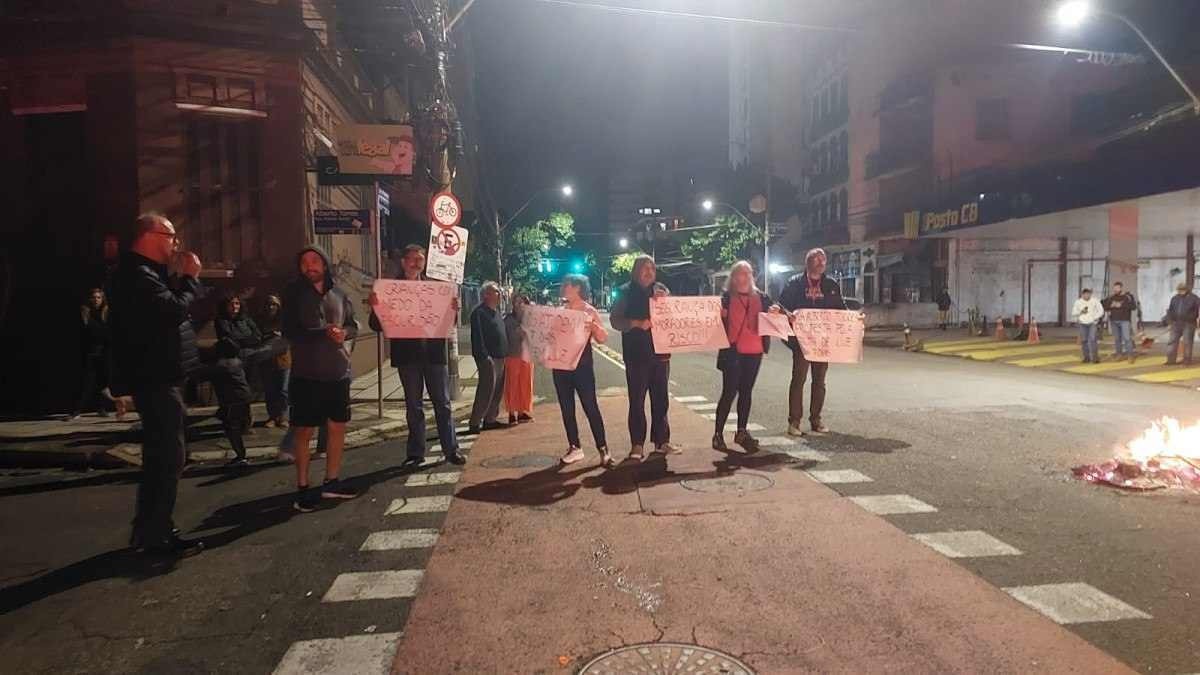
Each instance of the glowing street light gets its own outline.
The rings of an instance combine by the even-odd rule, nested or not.
[[[618,240],[619,248],[623,249],[627,249],[629,244],[628,238],[623,237]]]
[[[561,191],[564,196],[569,197],[573,196],[573,186],[569,185],[570,184],[566,184],[561,187]]]
[[[702,208],[706,211],[712,211],[714,207],[714,202],[710,199],[706,199],[701,204]]]
[[[1056,20],[1061,25],[1072,28],[1079,26],[1092,14],[1093,9],[1090,3],[1086,0],[1071,0],[1059,6],[1056,13]]]

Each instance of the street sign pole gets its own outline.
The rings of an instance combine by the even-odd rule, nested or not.
[[[376,262],[375,279],[383,279],[383,262],[381,236],[382,218],[379,183],[377,179],[373,184],[373,227],[374,247]],[[377,334],[377,347],[376,351],[377,361],[377,413],[379,418],[383,419],[383,395],[382,384],[383,380],[382,371],[385,335],[382,331]]]

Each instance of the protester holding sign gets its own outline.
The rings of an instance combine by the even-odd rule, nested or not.
[[[725,291],[721,297],[721,315],[730,346],[718,352],[717,367],[723,374],[721,392],[716,412],[715,428],[712,444],[714,450],[728,450],[724,438],[724,429],[733,401],[737,398],[737,423],[734,441],[748,453],[759,451],[758,441],[751,436],[748,430],[753,388],[759,372],[763,356],[769,349],[769,337],[761,334],[759,315],[766,310],[777,315],[781,309],[755,285],[752,264],[743,260],[734,264],[730,271]]]
[[[838,283],[825,275],[827,257],[823,249],[815,248],[808,252],[805,263],[805,271],[790,278],[780,296],[780,303],[789,313],[801,309],[846,309]],[[801,426],[804,419],[804,387],[811,366],[813,377],[809,415],[812,432],[820,434],[830,431],[821,421],[826,389],[826,377],[829,363],[808,360],[799,342],[792,336],[787,343],[793,354],[793,364],[789,395],[789,425],[787,433],[793,436],[804,436]]]
[[[572,274],[563,278],[561,285],[561,293],[566,309],[587,314],[589,338],[573,370],[553,369],[553,378],[569,446],[561,460],[563,464],[571,464],[583,460],[585,455],[582,449],[576,417],[575,398],[577,393],[590,426],[602,466],[611,468],[614,462],[608,450],[604,424],[597,400],[593,356],[591,342],[605,343],[608,334],[602,326],[598,312],[584,299],[590,296],[590,283],[587,276]]]
[[[645,414],[645,399],[649,392],[651,410],[650,435],[657,452],[677,454],[682,450],[670,444],[670,429],[667,417],[669,403],[668,386],[671,355],[655,353],[650,314],[651,297],[666,297],[670,293],[665,285],[656,282],[656,265],[653,258],[642,254],[634,262],[631,274],[631,281],[618,289],[618,298],[610,311],[612,327],[622,333],[622,345],[629,396],[628,423],[632,447],[628,459],[639,461],[644,458],[643,445],[646,439],[647,425]]]
[[[422,464],[427,448],[425,415],[423,409],[423,393],[427,389],[434,409],[439,441],[446,460],[453,464],[465,464],[465,459],[459,451],[449,393],[448,342],[446,338],[411,337],[390,339],[391,364],[397,369],[404,392],[408,433],[404,465],[415,467]],[[426,258],[424,249],[417,245],[409,245],[401,253],[399,266],[400,280],[408,284],[423,281]],[[383,301],[374,291],[368,300],[373,309],[368,321],[371,328],[378,332],[385,330],[377,311],[383,307]],[[458,297],[451,297],[450,308],[456,313],[459,308]]]
[[[512,296],[510,302],[510,312],[504,319],[508,347],[504,362],[505,375],[504,394],[505,406],[508,412],[508,421],[510,425],[521,423],[532,422],[533,388],[533,365],[526,343],[526,339],[522,323],[522,317],[530,303],[529,297],[519,293]]]

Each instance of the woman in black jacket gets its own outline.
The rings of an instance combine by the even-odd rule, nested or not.
[[[227,295],[222,300],[215,325],[218,340],[225,339],[230,339],[238,346],[239,350],[253,349],[262,345],[264,341],[263,336],[259,328],[252,318],[243,313],[241,299],[235,295]]]
[[[106,297],[102,289],[94,288],[89,290],[84,303],[79,309],[82,323],[80,336],[83,373],[79,399],[69,418],[74,419],[96,402],[98,393],[105,399],[96,408],[100,416],[108,416],[107,403],[114,404],[120,417],[125,413],[124,400],[112,396],[109,389],[111,349],[111,330],[109,324],[109,310]]]

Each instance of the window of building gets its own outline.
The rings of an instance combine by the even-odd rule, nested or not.
[[[848,134],[844,129],[839,136],[840,140],[839,144],[841,151],[841,166],[848,169],[849,165],[849,157]]]
[[[1007,99],[1001,98],[981,99],[976,102],[976,139],[984,141],[995,140],[1005,140],[1009,138],[1009,120],[1007,104]]]
[[[842,205],[838,194],[835,193],[831,195],[832,208],[831,206],[831,223],[841,223]]]
[[[848,192],[844,187],[840,192],[839,200],[842,206],[840,223],[844,223],[848,222]]]
[[[848,75],[843,75],[841,81],[841,89],[840,87],[841,96],[840,100],[841,110],[848,110]]]
[[[234,78],[227,79],[228,95],[228,103],[235,106],[251,108],[255,107],[255,85],[254,81]]]
[[[831,86],[830,102],[831,108],[831,112],[839,109],[840,103],[840,83],[836,80]]]
[[[201,100],[214,103],[217,99],[216,82],[216,78],[211,76],[196,74],[188,74],[186,78],[186,96],[190,99]]]
[[[841,149],[840,148],[840,137],[836,136],[830,141],[830,164],[831,170],[836,171],[840,168]]]
[[[255,120],[232,120],[215,116],[194,115],[187,119],[185,200],[189,217],[182,233],[188,247],[197,251],[202,259],[226,267],[233,267],[244,261],[262,258],[261,199],[261,123]]]

